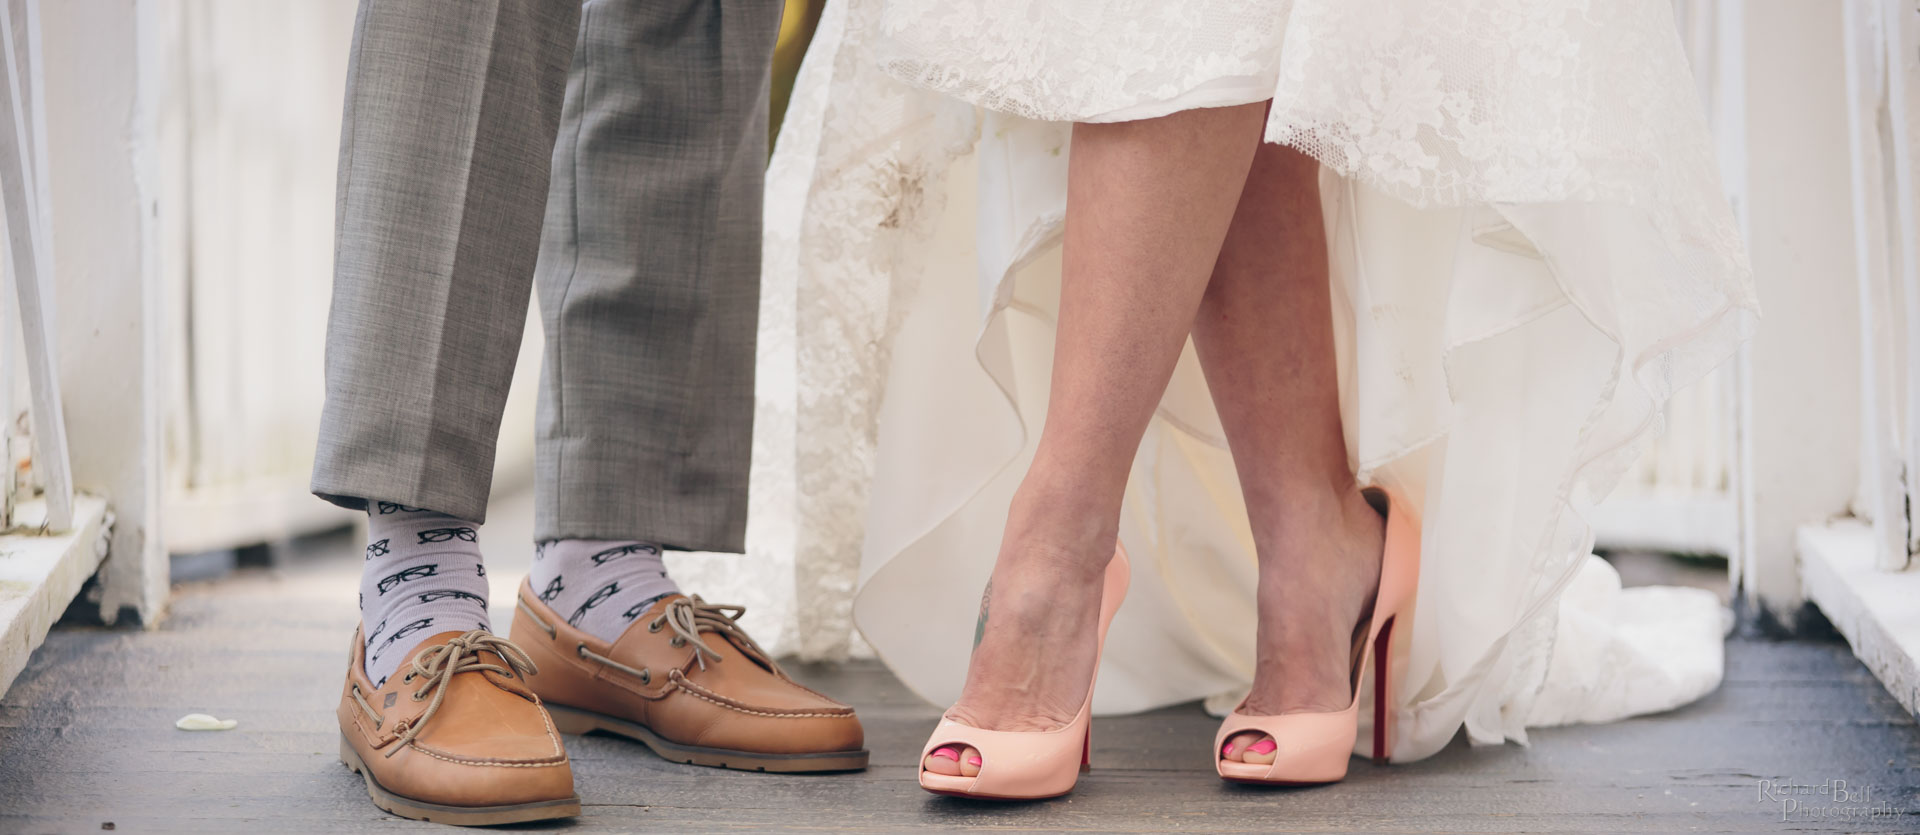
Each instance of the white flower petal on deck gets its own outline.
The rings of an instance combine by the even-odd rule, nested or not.
[[[205,713],[193,713],[182,717],[174,723],[177,729],[192,731],[210,731],[229,730],[237,726],[237,720],[228,719],[223,721]]]

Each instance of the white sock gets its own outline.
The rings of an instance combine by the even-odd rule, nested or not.
[[[369,534],[361,583],[360,603],[365,649],[365,673],[378,689],[422,640],[447,631],[491,630],[487,607],[488,585],[477,540],[478,525],[437,512],[381,501],[369,501]]]
[[[529,577],[534,592],[569,624],[602,640],[613,642],[658,598],[679,592],[677,585],[667,574],[660,547],[643,542],[564,539],[538,544]]]

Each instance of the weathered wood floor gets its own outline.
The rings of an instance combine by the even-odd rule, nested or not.
[[[1630,832],[1920,831],[1920,730],[1839,643],[1737,640],[1729,646],[1729,676],[1718,692],[1680,711],[1607,725],[1537,731],[1532,746],[1472,749],[1460,744],[1425,762],[1380,769],[1358,760],[1348,782],[1330,787],[1274,791],[1224,785],[1211,774],[1208,747],[1215,724],[1194,705],[1096,722],[1094,772],[1066,799],[1031,805],[989,805],[928,796],[914,785],[914,756],[937,715],[873,663],[802,670],[810,684],[857,704],[868,728],[873,768],[857,775],[798,777],[729,772],[664,763],[636,744],[609,737],[568,738],[586,811],[567,831],[900,830]],[[352,621],[352,542],[341,542],[341,555],[179,588],[170,618],[158,632],[58,628],[0,705],[0,832],[142,832],[389,831],[432,827],[385,816],[368,802],[360,781],[338,763],[333,708]],[[190,711],[240,720],[237,730],[219,733],[177,732],[171,722]],[[1761,781],[1814,788],[1763,799]],[[1837,801],[1816,789],[1843,780],[1848,795]],[[1802,810],[1782,821],[1785,798]]]

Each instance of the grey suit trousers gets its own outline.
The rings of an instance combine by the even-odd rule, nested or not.
[[[484,522],[496,439],[533,283],[538,287],[546,340],[538,409],[536,538],[641,539],[690,550],[742,551],[750,450],[769,67],[781,14],[776,0],[362,0],[354,34],[338,175],[336,265],[326,349],[326,398],[312,483],[315,494],[353,508],[381,499]]]

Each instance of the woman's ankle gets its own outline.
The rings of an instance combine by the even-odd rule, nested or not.
[[[1011,559],[1030,564],[1048,564],[1069,572],[1097,577],[1103,573],[1116,548],[1119,509],[1116,503],[1100,501],[1081,492],[1054,489],[1027,481],[1012,501],[1002,547],[1001,560]]]
[[[1359,539],[1372,545],[1384,535],[1384,519],[1367,498],[1363,489],[1349,478],[1346,484],[1309,490],[1276,491],[1258,498],[1249,495],[1250,515],[1257,520],[1253,533],[1257,554],[1263,565],[1275,561],[1285,564],[1305,555],[1295,553],[1303,543]],[[1254,511],[1255,501],[1265,503],[1267,507]]]

